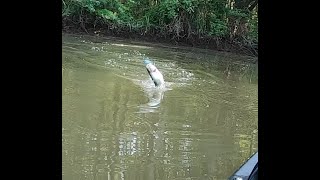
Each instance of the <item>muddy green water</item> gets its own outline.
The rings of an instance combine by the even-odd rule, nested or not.
[[[105,180],[188,180],[227,179],[248,157],[258,150],[258,91],[257,64],[246,63],[250,58],[232,54],[204,50],[193,48],[169,47],[158,44],[135,42],[120,39],[70,35],[64,34],[62,49],[62,101],[62,126],[62,171],[64,180],[80,180],[84,179]],[[143,55],[149,57],[163,74],[166,82],[166,88],[160,90],[155,88],[142,62]]]

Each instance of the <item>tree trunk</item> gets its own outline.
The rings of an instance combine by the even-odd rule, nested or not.
[[[233,39],[237,37],[240,37],[247,34],[249,32],[248,25],[248,18],[240,17],[241,18],[231,17],[229,19],[230,34],[230,38]],[[235,2],[234,7],[238,9],[243,10],[249,15],[250,12],[257,6],[258,2],[258,0],[235,0]],[[247,13],[246,11],[247,9]]]

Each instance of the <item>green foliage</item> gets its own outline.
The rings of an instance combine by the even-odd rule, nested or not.
[[[167,0],[62,0],[62,16],[66,19],[76,19],[90,17],[94,17],[92,21],[96,18],[105,24],[112,24],[119,27],[126,28],[131,30],[147,32],[152,31],[159,28],[163,34],[173,32],[177,36],[182,36],[186,37],[191,35],[211,37],[227,37],[232,38],[236,36],[243,36],[252,41],[257,42],[258,38],[258,26],[257,7],[250,12],[248,8],[255,0]],[[245,23],[249,30],[245,31],[234,32],[235,26],[239,26],[239,23]],[[233,37],[229,35],[233,33]]]
[[[100,1],[96,0],[85,0],[80,2],[86,10],[87,10],[92,13],[96,12],[96,8],[97,10],[101,4]]]
[[[110,20],[116,20],[117,18],[117,14],[109,10],[105,9],[100,9],[102,10],[98,10],[97,13],[99,16],[105,19]]]
[[[210,25],[211,28],[209,32],[209,35],[221,37],[226,35],[227,33],[228,28],[226,22],[219,19],[215,19],[217,20],[211,22]]]
[[[248,16],[248,12],[247,14],[245,10],[237,9],[229,9],[228,12],[228,16],[230,17],[243,18],[247,18]]]
[[[252,16],[252,17],[249,21],[249,31],[248,35],[247,35],[250,40],[255,43],[258,43],[258,17],[256,11]]]

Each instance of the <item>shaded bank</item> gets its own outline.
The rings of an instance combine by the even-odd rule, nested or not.
[[[136,40],[140,40],[148,42],[152,42],[163,43],[170,45],[170,44],[183,46],[187,46],[201,48],[223,51],[237,53],[244,55],[254,56],[254,57],[258,56],[258,48],[245,47],[238,43],[233,43],[226,40],[222,43],[221,40],[218,42],[213,39],[208,38],[206,39],[197,39],[194,41],[190,41],[187,39],[181,39],[177,40],[168,38],[155,36],[154,34],[145,34],[143,35],[136,33],[121,31],[117,31],[115,30],[111,31],[108,29],[98,28],[100,29],[94,28],[89,28],[84,31],[81,27],[73,26],[63,27],[63,32],[70,34],[80,34],[78,35],[84,34],[98,36],[112,36],[131,39]]]
[[[258,5],[257,0],[200,0],[196,1],[192,0],[142,0],[138,1],[132,0],[63,0],[62,15],[63,31],[70,33],[80,33],[95,34],[101,36],[112,36],[144,40],[154,42],[169,43],[177,45],[183,45],[224,51],[235,52],[252,56],[258,56],[258,19],[257,15],[258,11]]]

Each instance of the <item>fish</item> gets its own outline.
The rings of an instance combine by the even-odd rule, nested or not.
[[[158,69],[149,59],[150,58],[144,58],[144,63],[147,71],[150,76],[156,87],[164,87],[165,85],[165,83],[164,78],[162,74]]]

